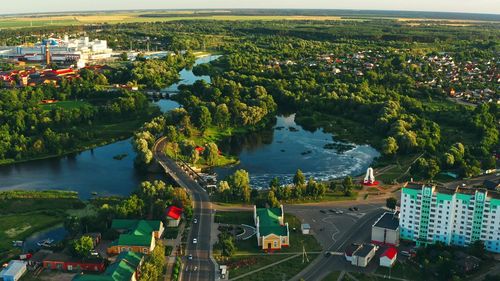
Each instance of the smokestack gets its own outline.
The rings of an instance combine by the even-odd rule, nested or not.
[[[49,42],[47,40],[45,51],[46,66],[50,65],[51,61],[50,52]]]

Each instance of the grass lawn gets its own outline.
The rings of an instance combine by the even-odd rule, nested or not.
[[[177,238],[179,231],[179,227],[166,227],[164,233],[164,238],[167,239],[173,239]]]
[[[253,217],[253,212],[249,211],[230,212],[228,211],[217,211],[215,217],[215,222],[217,223],[230,224],[243,224],[252,225],[254,224]]]
[[[402,278],[412,280],[425,280],[425,278],[417,278],[421,275],[420,273],[415,267],[410,264],[401,263],[400,261],[397,261],[395,265],[391,269],[383,267],[378,267],[376,271],[377,274],[381,274],[384,275],[389,276],[389,274],[393,277]],[[382,280],[384,279],[379,279]]]
[[[13,240],[23,240],[32,234],[36,232],[63,222],[64,216],[60,213],[56,211],[39,211],[35,212],[32,212],[20,214],[0,215],[0,252],[7,251],[12,249],[11,245]]]
[[[323,202],[338,201],[350,200],[354,200],[357,198],[358,194],[357,192],[352,191],[350,195],[349,196],[345,196],[343,192],[335,192],[327,191],[325,195],[319,198],[312,198],[307,197],[299,200],[293,199],[283,201],[283,203],[290,204],[311,203]]]
[[[83,106],[84,105],[90,105],[88,102],[84,101],[80,101],[76,100],[78,101],[60,101],[55,103],[49,104],[43,104],[41,107],[46,110],[50,110],[56,108],[70,109],[79,108]]]
[[[270,268],[259,271],[243,278],[242,280],[258,281],[262,280],[271,281],[275,281],[288,280],[297,274],[311,262],[316,258],[317,254],[308,254],[309,262],[305,261],[303,264],[301,255],[276,265]],[[288,255],[268,255],[266,256],[252,256],[252,261],[255,262],[252,266],[243,266],[237,269],[230,270],[229,276],[232,278],[239,276],[243,274],[270,264],[291,257]]]
[[[340,272],[336,271],[335,271],[331,273],[326,277],[321,281],[337,281],[338,277],[340,276]]]

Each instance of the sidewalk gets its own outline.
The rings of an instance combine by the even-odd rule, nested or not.
[[[168,281],[172,275],[173,265],[175,264],[176,252],[177,248],[181,245],[181,240],[185,225],[184,221],[179,227],[178,236],[174,239],[163,239],[164,245],[167,246],[172,246],[172,251],[169,256],[166,256],[166,262],[167,268],[164,280]]]

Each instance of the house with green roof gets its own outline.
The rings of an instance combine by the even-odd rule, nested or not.
[[[279,250],[283,247],[289,246],[289,230],[288,223],[284,223],[284,213],[282,205],[278,208],[257,208],[254,205],[254,221],[256,229],[256,235],[259,247],[265,251],[270,251]]]
[[[135,281],[139,279],[139,269],[142,264],[144,257],[142,254],[129,251],[120,253],[115,262],[108,267],[104,273],[100,275],[88,274],[82,274],[76,275],[73,279],[73,281]]]
[[[121,233],[117,239],[111,243],[107,250],[108,254],[117,254],[128,251],[131,251],[144,254],[148,254],[152,252],[156,244],[156,239],[159,239],[163,233],[164,229],[163,223],[160,221],[140,220],[114,219],[111,228]]]

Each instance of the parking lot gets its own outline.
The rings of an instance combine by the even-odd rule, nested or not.
[[[358,204],[354,203],[346,204],[345,203],[339,204],[332,203],[323,205],[302,205],[286,206],[285,210],[295,215],[300,219],[302,223],[308,223],[311,227],[311,231],[324,249],[327,249],[341,239],[345,239],[347,233],[357,222],[373,212],[380,212],[381,204]],[[359,233],[349,238],[347,242],[369,242],[370,237],[370,233]],[[354,208],[358,208],[357,212]]]

